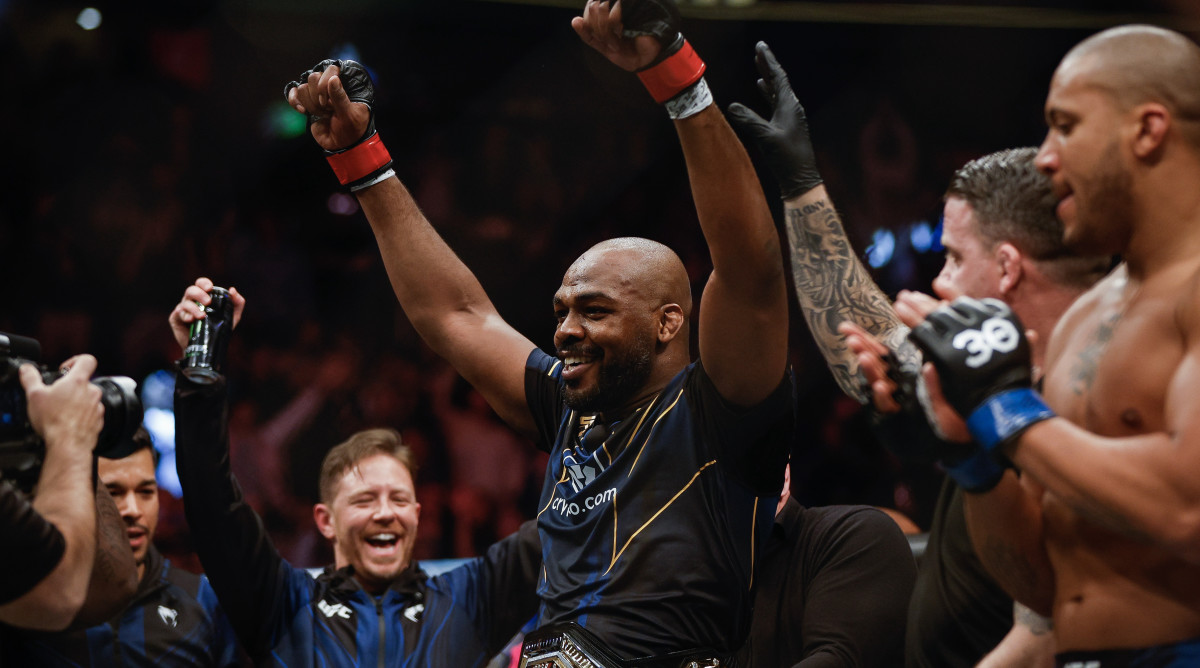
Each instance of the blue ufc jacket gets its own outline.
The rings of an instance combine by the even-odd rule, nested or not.
[[[177,380],[175,402],[177,459],[187,518],[203,567],[242,644],[258,665],[308,667],[373,666],[435,668],[468,668],[484,666],[537,610],[536,584],[541,564],[541,550],[535,527],[528,521],[519,532],[491,546],[486,555],[436,577],[428,577],[415,563],[379,598],[366,593],[353,577],[352,567],[326,570],[316,577],[285,562],[271,543],[259,517],[244,501],[229,467],[226,387],[223,379],[209,386],[194,385],[181,375]]]
[[[238,665],[235,636],[206,578],[171,566],[152,545],[147,553],[146,568],[134,598],[122,612],[109,622],[78,631],[45,633],[6,629],[0,665],[75,668],[113,668],[149,666],[160,668],[223,668]]]

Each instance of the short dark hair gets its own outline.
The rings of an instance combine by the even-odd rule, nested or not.
[[[150,434],[144,425],[139,425],[127,443],[132,444],[128,449],[128,454],[118,459],[123,459],[132,456],[145,448],[150,451],[155,471],[157,469],[160,459],[160,453],[154,446],[152,438]]]
[[[401,436],[396,430],[388,428],[377,428],[358,432],[329,451],[323,460],[319,481],[320,503],[329,504],[334,500],[338,483],[347,470],[351,469],[364,459],[379,454],[390,456],[402,464],[415,479],[416,465],[410,448],[402,442]]]
[[[972,160],[955,172],[944,198],[960,198],[970,205],[974,213],[978,235],[988,246],[1007,241],[1042,265],[1051,279],[1059,283],[1088,286],[1105,274],[1111,263],[1110,257],[1079,257],[1069,250],[1063,242],[1063,227],[1055,212],[1058,200],[1053,192],[1050,179],[1036,168],[1034,161],[1039,149],[1032,147],[1001,150]]]

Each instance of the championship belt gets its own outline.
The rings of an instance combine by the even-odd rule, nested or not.
[[[522,647],[519,668],[720,668],[726,665],[714,655],[689,653],[685,655],[673,653],[664,657],[623,661],[614,657],[602,647],[591,634],[573,622],[552,625],[535,630],[526,635]]]

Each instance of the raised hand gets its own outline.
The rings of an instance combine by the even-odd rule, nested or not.
[[[172,310],[168,320],[175,339],[183,351],[187,346],[191,323],[206,317],[203,306],[209,304],[211,300],[209,293],[214,286],[213,282],[205,277],[199,277],[193,285],[187,287],[181,300]],[[229,287],[229,292],[234,305],[233,324],[234,328],[239,323],[247,300],[233,287]]]
[[[350,60],[323,60],[300,76],[300,80],[287,83],[285,87],[285,96],[294,109],[309,116],[311,134],[322,148],[331,152],[349,147],[365,139],[374,133],[373,111],[374,101],[374,88],[364,68],[357,62]]]
[[[758,81],[758,87],[772,108],[772,116],[768,121],[741,103],[733,103],[728,110],[730,120],[754,140],[762,153],[778,183],[784,200],[800,196],[822,183],[811,141],[805,112],[794,93],[787,75],[765,42],[759,42],[756,46],[755,62],[761,77]]]
[[[623,20],[623,8],[620,0],[611,3],[607,0],[587,0],[582,16],[573,18],[571,25],[583,41],[619,67],[631,72],[643,69],[656,61],[666,44],[666,33],[670,31],[665,20],[643,21],[654,25],[626,26]],[[674,40],[678,32],[677,27],[669,41]]]

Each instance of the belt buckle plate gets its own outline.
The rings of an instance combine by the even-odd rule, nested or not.
[[[578,644],[565,632],[560,631],[546,637],[531,640],[527,639],[522,648],[519,668],[608,668]]]

